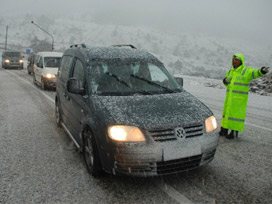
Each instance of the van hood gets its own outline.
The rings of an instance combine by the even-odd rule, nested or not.
[[[184,91],[179,93],[152,95],[126,96],[95,96],[92,106],[94,105],[99,114],[98,117],[103,117],[102,121],[106,121],[107,125],[112,124],[119,124],[136,126],[144,129],[167,128],[187,125],[190,124],[203,124],[206,118],[212,115],[212,112],[203,103],[186,91]]]

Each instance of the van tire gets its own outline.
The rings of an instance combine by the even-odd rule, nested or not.
[[[35,73],[33,71],[33,80],[34,86],[36,83]]]
[[[43,76],[41,79],[41,88],[44,90],[46,90],[46,87]]]
[[[101,164],[98,150],[95,139],[93,135],[89,129],[87,129],[83,131],[83,155],[86,165],[88,171],[93,177],[97,177],[101,176],[102,172]]]

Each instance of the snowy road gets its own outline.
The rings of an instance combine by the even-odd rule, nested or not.
[[[272,203],[271,185],[272,181],[272,113],[272,98],[267,96],[249,95],[247,122],[245,132],[236,140],[228,140],[224,138],[220,138],[215,158],[208,166],[186,173],[158,178],[135,178],[106,175],[102,178],[96,179],[88,175],[82,157],[64,131],[56,126],[54,115],[54,91],[44,91],[32,84],[32,76],[27,75],[26,70],[4,70],[0,67],[0,175],[0,203],[190,203]],[[185,89],[196,96],[212,109],[216,116],[220,119],[225,94],[225,90],[199,86],[190,78],[185,78]]]

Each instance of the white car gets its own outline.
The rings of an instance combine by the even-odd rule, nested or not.
[[[33,68],[33,80],[34,84],[37,84],[41,86],[44,90],[49,87],[56,88],[56,77],[60,63],[61,58],[63,54],[64,53],[58,52],[38,52],[37,55],[37,60]]]

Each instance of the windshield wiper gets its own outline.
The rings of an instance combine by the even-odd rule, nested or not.
[[[149,84],[154,85],[158,87],[162,88],[170,93],[177,93],[177,92],[167,87],[161,85],[154,82],[138,76],[136,75],[132,75],[134,74],[130,75],[130,76],[143,81],[147,82]]]
[[[139,93],[152,95],[152,93],[147,91],[143,89],[134,89],[130,84],[123,80],[119,77],[117,75],[113,74],[110,72],[108,72],[104,73],[114,78],[119,82],[123,84],[127,87],[134,91]]]

